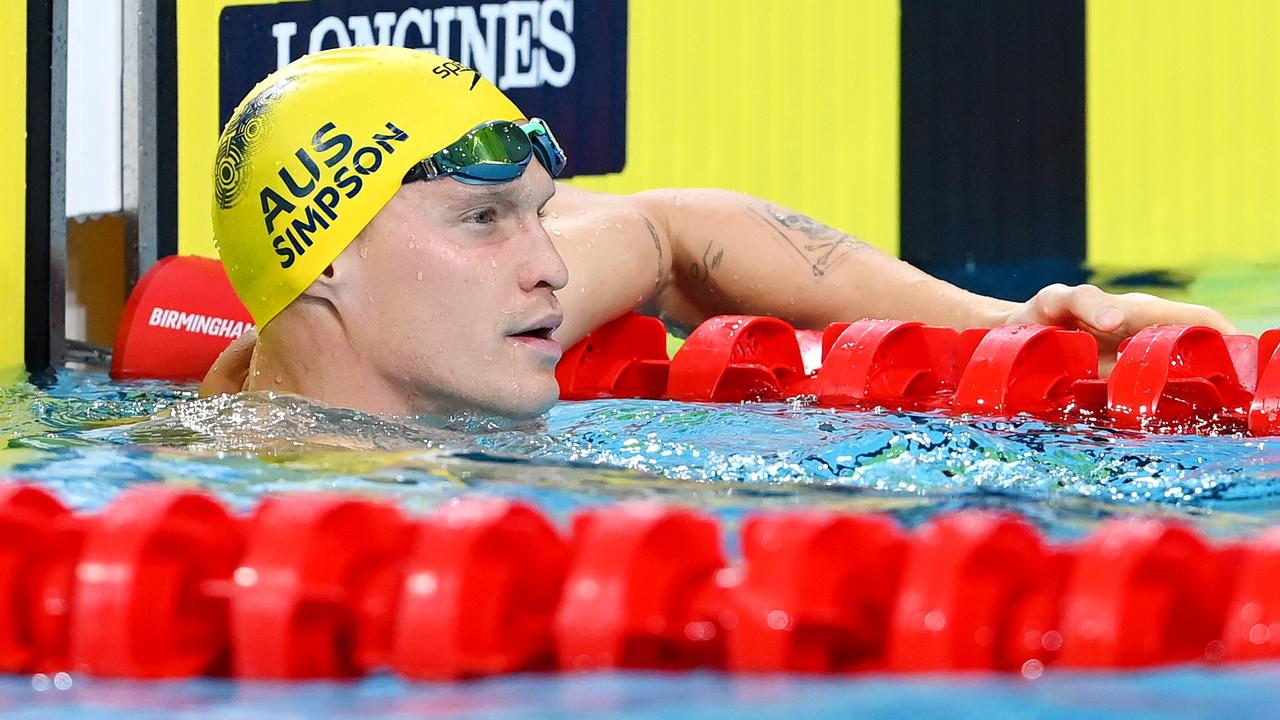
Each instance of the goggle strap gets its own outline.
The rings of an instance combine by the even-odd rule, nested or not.
[[[543,166],[553,177],[558,176],[563,168],[563,151],[557,152],[558,144],[550,133],[544,121],[539,118],[533,118],[519,127],[529,138],[535,154]]]
[[[438,177],[441,173],[433,158],[429,157],[415,163],[406,174],[404,182],[408,182],[420,180],[430,180]]]

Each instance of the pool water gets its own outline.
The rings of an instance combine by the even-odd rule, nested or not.
[[[460,494],[528,499],[563,524],[574,509],[638,497],[696,506],[719,517],[730,554],[736,553],[736,525],[747,511],[800,506],[888,513],[910,527],[955,508],[1016,509],[1055,541],[1079,538],[1109,516],[1134,515],[1176,517],[1217,538],[1246,536],[1280,521],[1280,439],[1154,435],[1015,419],[952,418],[937,414],[834,411],[802,404],[707,405],[615,400],[563,403],[534,425],[512,429],[463,418],[443,425],[391,420],[322,407],[297,398],[254,393],[197,400],[192,386],[157,382],[113,383],[99,369],[61,371],[51,384],[0,386],[0,476],[39,482],[75,508],[98,509],[131,484],[158,483],[204,487],[237,509],[246,510],[264,493],[336,489],[392,499],[408,510],[424,510]],[[144,684],[79,677],[0,677],[0,717],[530,717],[607,716],[628,717],[835,716],[1064,717],[1270,716],[1280,697],[1280,666],[1262,664],[1214,669],[1174,668],[1138,673],[1078,674],[1051,669],[1038,679],[984,675],[820,677],[629,673],[494,678],[455,685],[409,683],[384,675],[353,683],[238,683],[216,679]],[[1280,325],[1280,296],[1265,269],[1206,272],[1171,296],[1218,305],[1248,333]],[[1134,287],[1153,278],[1116,275],[1114,286]]]
[[[266,492],[336,489],[393,498],[409,509],[425,509],[462,493],[526,498],[560,519],[579,507],[640,497],[694,505],[718,513],[730,527],[744,511],[798,505],[885,512],[912,526],[940,512],[969,507],[1016,508],[1056,540],[1079,537],[1104,518],[1132,514],[1180,517],[1214,536],[1243,536],[1280,521],[1280,453],[1278,440],[1237,436],[1156,435],[1022,420],[947,417],[943,415],[837,411],[798,403],[719,405],[637,400],[599,400],[558,404],[543,420],[524,428],[501,428],[475,423],[441,427],[380,418],[320,406],[295,397],[253,393],[197,399],[191,387],[158,382],[114,383],[98,371],[64,371],[50,387],[18,386],[0,390],[0,442],[0,474],[40,482],[75,508],[98,508],[131,484],[153,482],[201,485],[242,510]]]

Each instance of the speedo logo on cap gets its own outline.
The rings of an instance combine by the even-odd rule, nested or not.
[[[276,180],[262,187],[259,194],[264,224],[282,269],[287,269],[313,245],[314,239],[339,218],[341,198],[353,199],[359,195],[364,185],[363,177],[377,173],[383,166],[384,156],[394,154],[397,145],[408,140],[410,135],[391,122],[385,122],[385,132],[375,132],[357,148],[352,135],[340,131],[332,121],[320,127],[313,135],[311,147],[299,147],[293,156],[296,161],[288,161],[279,168]]]

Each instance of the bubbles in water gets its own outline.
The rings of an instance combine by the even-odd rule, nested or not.
[[[37,673],[33,675],[31,680],[32,688],[38,692],[45,692],[51,689],[56,689],[60,691],[65,691],[70,689],[73,684],[73,679],[67,672],[57,672],[51,677],[44,673]]]

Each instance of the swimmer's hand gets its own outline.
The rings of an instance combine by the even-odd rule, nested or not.
[[[1121,341],[1148,326],[1160,324],[1203,325],[1225,334],[1235,334],[1239,332],[1224,316],[1209,307],[1173,301],[1142,293],[1109,294],[1092,285],[1069,286],[1062,284],[1053,284],[1042,289],[1032,298],[1013,309],[1005,320],[1006,324],[1036,324],[1061,326],[1090,332],[1098,340],[1101,375],[1106,377],[1114,366],[1117,347]]]
[[[209,370],[200,386],[199,393],[200,397],[239,392],[244,388],[247,379],[254,348],[257,342],[256,330],[249,329],[236,338],[219,356]]]

